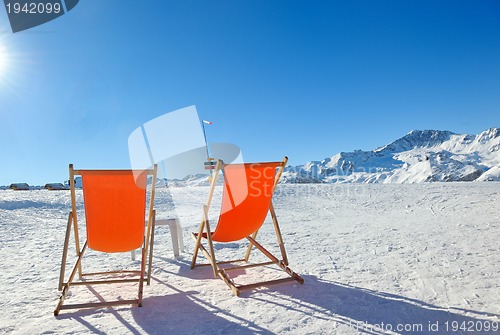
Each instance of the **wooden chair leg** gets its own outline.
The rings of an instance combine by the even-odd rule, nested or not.
[[[247,250],[244,260],[245,258],[245,262],[248,262],[249,260],[250,255],[252,250],[253,245],[250,243],[247,249]],[[251,235],[252,239],[254,239],[255,241],[258,231],[258,230]]]
[[[288,261],[286,252],[281,232],[277,218],[272,202],[271,202],[269,210],[270,210],[271,215],[273,222],[274,227],[281,253],[283,262],[287,265],[288,265]]]
[[[211,262],[213,271],[214,277],[217,278],[217,266],[213,244],[210,228],[208,220],[207,220],[206,224],[207,236],[208,245],[209,247],[210,257],[209,261]]]
[[[192,269],[196,266],[196,262],[201,243],[202,236],[204,228],[205,222],[203,219],[201,223],[200,222],[200,227],[198,233],[196,237],[195,246],[194,252],[191,264],[191,269]]]
[[[63,288],[64,279],[65,275],[65,272],[69,242],[71,228],[72,220],[72,213],[70,212],[69,214],[66,232],[63,252],[61,264],[60,275],[58,289],[60,292]]]
[[[87,247],[87,243],[86,241],[82,249],[79,253],[79,256],[68,279],[68,282],[65,283],[62,289],[61,297],[60,298],[57,306],[55,310],[54,311],[54,315],[57,316],[62,307],[63,304],[70,287],[71,283],[72,283],[80,265],[84,253]]]
[[[144,246],[141,250],[142,257],[141,260],[141,266],[139,282],[138,295],[138,307],[142,307],[143,288],[145,271],[146,257],[146,251]],[[149,277],[148,275],[147,283],[149,286]],[[152,247],[151,245],[150,251],[152,252]],[[149,266],[151,266],[150,263]]]
[[[154,245],[155,225],[156,225],[155,216],[155,212],[153,212],[152,225],[151,230],[151,234],[149,244],[150,244],[149,253],[148,269],[147,278],[147,285],[150,285],[151,276],[152,268],[152,261]]]

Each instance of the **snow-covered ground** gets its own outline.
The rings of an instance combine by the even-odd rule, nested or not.
[[[208,267],[191,270],[189,265],[193,244],[187,233],[196,229],[208,187],[182,187],[158,190],[156,205],[159,218],[180,216],[186,248],[180,259],[174,259],[168,228],[164,226],[157,229],[152,284],[144,288],[144,304],[142,308],[126,306],[106,309],[63,311],[57,319],[52,314],[58,299],[57,283],[65,228],[69,207],[69,191],[0,191],[0,288],[2,292],[0,333],[7,334],[272,334],[499,334],[500,311],[500,182],[481,183],[368,184],[333,184],[279,185],[274,200],[292,269],[301,274],[305,280],[304,286],[293,282],[257,289],[235,298],[222,280],[214,279]],[[97,297],[125,298],[136,293],[135,287],[97,287],[72,289],[68,302]],[[273,234],[267,221],[259,236],[264,245],[271,245]],[[233,254],[239,245],[217,246],[217,255],[221,257]],[[113,264],[132,263],[129,253],[113,259]],[[98,256],[90,253],[91,260],[99,262]]]

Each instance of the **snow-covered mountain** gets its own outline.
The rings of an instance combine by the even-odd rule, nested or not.
[[[331,157],[318,161],[312,161],[303,165],[287,167],[281,180],[288,183],[313,183],[322,182],[331,183],[335,182],[380,183],[415,183],[437,181],[500,181],[500,128],[491,128],[477,135],[457,134],[448,131],[426,130],[414,130],[401,138],[389,144],[371,151],[342,152]]]

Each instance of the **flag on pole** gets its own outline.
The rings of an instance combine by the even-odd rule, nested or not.
[[[213,123],[209,121],[205,120],[201,121],[206,124],[212,125]]]

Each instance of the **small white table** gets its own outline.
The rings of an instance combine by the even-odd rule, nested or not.
[[[171,219],[163,219],[155,220],[155,227],[162,226],[169,226],[171,236],[173,249],[174,253],[174,257],[177,258],[180,256],[180,252],[184,252],[184,246],[183,241],[182,230],[179,221],[176,217]],[[135,249],[131,253],[132,260],[135,260]]]

